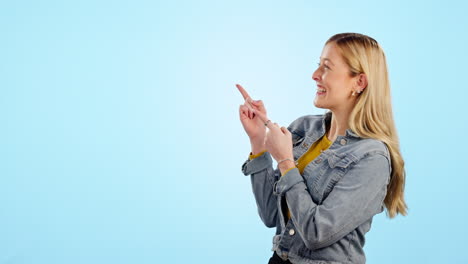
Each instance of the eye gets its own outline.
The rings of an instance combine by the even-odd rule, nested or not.
[[[329,69],[331,69],[326,65],[324,63],[324,68]],[[318,67],[320,67],[320,63],[317,63]]]

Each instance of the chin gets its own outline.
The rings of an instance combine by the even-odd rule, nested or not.
[[[318,102],[315,100],[314,101],[314,105],[315,107],[324,109],[328,109],[328,107],[322,103]]]

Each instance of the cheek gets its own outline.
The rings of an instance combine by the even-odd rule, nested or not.
[[[348,95],[346,91],[346,88],[342,86],[338,83],[339,84],[336,84],[329,89],[328,98],[333,100],[334,101],[340,101],[340,102],[348,100]]]
[[[335,74],[331,72],[325,72],[322,77],[325,84],[327,84],[330,88],[338,86],[339,87],[340,82],[341,84],[341,79]]]
[[[348,87],[349,83],[339,78],[334,78],[329,76],[328,83],[329,87],[332,91],[333,93],[339,97],[345,97]]]

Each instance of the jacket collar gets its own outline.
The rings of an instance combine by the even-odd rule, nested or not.
[[[332,113],[331,111],[327,111],[323,116],[320,129],[321,134],[324,135],[326,132],[326,127],[330,125],[332,117]],[[350,129],[347,129],[345,133],[346,135],[344,136],[349,137],[354,137],[359,138],[359,137],[355,132]]]

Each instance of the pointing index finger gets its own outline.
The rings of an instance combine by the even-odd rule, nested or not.
[[[245,100],[246,100],[251,97],[249,95],[247,92],[240,84],[236,84],[236,86],[242,95]]]

